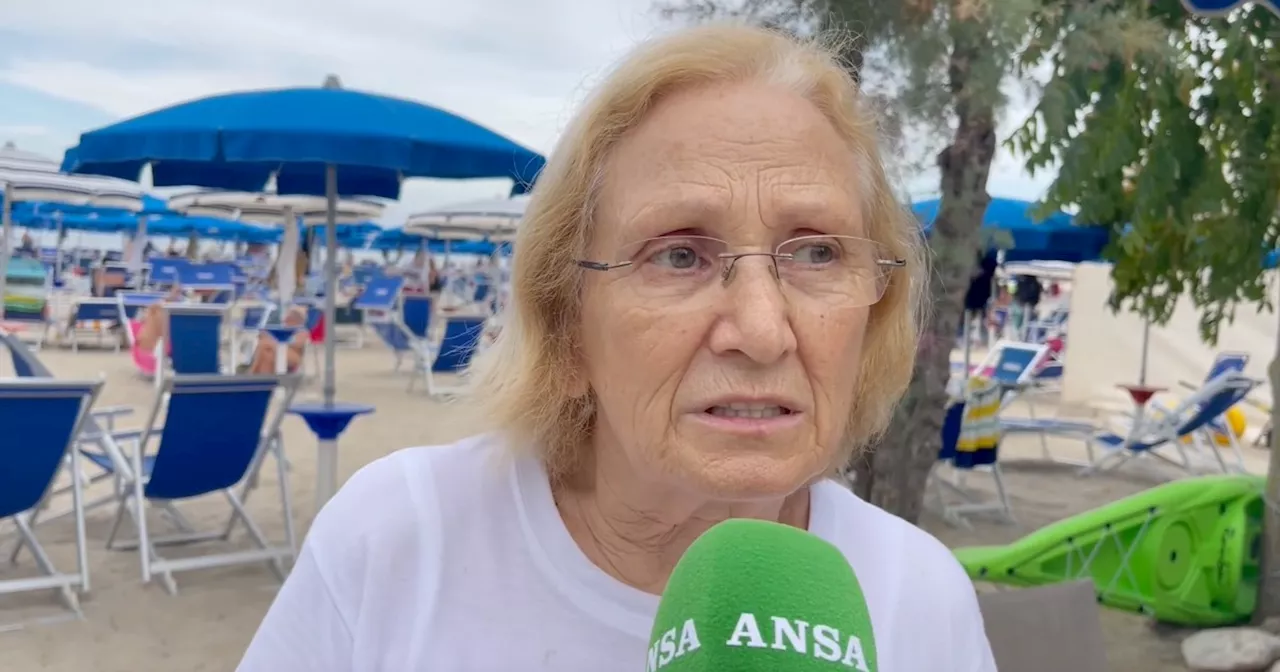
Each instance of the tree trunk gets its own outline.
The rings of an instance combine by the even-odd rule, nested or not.
[[[1272,616],[1280,616],[1280,514],[1274,502],[1280,501],[1280,433],[1277,429],[1280,421],[1280,339],[1277,339],[1276,353],[1269,367],[1269,378],[1272,390],[1271,421],[1271,450],[1265,495],[1262,569],[1259,581],[1258,599],[1254,615],[1256,623]]]
[[[980,223],[990,199],[986,187],[995,151],[995,113],[988,83],[974,80],[975,63],[982,58],[986,33],[979,16],[953,14],[950,32],[953,46],[949,59],[949,86],[953,97],[957,122],[952,142],[937,156],[941,175],[941,198],[930,241],[934,261],[927,292],[933,311],[922,331],[913,378],[889,427],[870,455],[858,458],[852,466],[854,490],[867,501],[910,522],[919,522],[928,476],[940,450],[941,432],[947,400],[946,384],[950,376],[950,358],[963,311],[963,301],[978,248]]]

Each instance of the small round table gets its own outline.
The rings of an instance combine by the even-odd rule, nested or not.
[[[275,359],[275,372],[278,374],[284,374],[288,372],[287,367],[287,351],[288,345],[301,328],[297,326],[272,325],[263,327],[263,331],[271,335],[277,344]]]
[[[1155,394],[1166,391],[1168,388],[1138,384],[1119,384],[1118,387],[1127,391],[1135,405],[1134,421],[1126,441],[1128,447],[1136,444],[1144,417],[1145,409],[1149,401]]]
[[[355,417],[374,412],[374,407],[369,405],[337,402],[330,404],[312,402],[296,404],[290,407],[289,412],[301,417],[318,439],[317,450],[316,512],[318,512],[337,490],[337,439]]]

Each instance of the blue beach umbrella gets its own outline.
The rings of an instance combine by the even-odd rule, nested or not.
[[[42,213],[23,209],[14,211],[12,220],[15,225],[26,228],[53,231],[60,229],[101,233],[115,233],[136,227],[136,218],[132,213],[92,212],[84,212],[65,214],[60,212]]]
[[[234,191],[261,192],[274,177],[277,194],[326,195],[326,167],[336,168],[336,195],[398,198],[402,179],[417,177],[456,179],[500,177],[514,179],[516,194],[530,187],[545,161],[539,154],[470,121],[423,103],[338,88],[334,78],[326,87],[243,92],[198,99],[135,117],[82,135],[78,146],[67,153],[62,167],[68,171],[137,180],[144,166],[151,164],[154,186],[198,186]]]
[[[522,193],[532,185],[545,160],[541,155],[473,122],[431,106],[408,100],[342,89],[336,77],[330,76],[322,87],[255,91],[218,95],[175,105],[82,134],[78,146],[66,152],[63,170],[137,180],[149,164],[154,186],[193,186],[242,191],[266,191],[272,182],[278,195],[324,195],[328,203],[325,275],[325,367],[323,393],[324,408],[334,409],[335,384],[333,331],[337,285],[336,248],[336,201],[343,196],[397,198],[404,178],[508,178],[514,181],[513,192]],[[331,430],[324,433],[304,415],[323,442],[333,442],[345,423],[328,420]],[[323,450],[321,472],[329,481],[333,450]],[[323,503],[337,484],[321,483],[316,498]]]
[[[82,134],[78,146],[68,151],[62,167],[67,171],[138,180],[144,167],[150,165],[154,186],[195,186],[242,191],[264,191],[272,180],[278,194],[323,195],[332,201],[343,195],[397,198],[403,178],[511,178],[517,193],[530,187],[545,162],[544,157],[482,126],[427,104],[344,89],[331,76],[324,87],[242,92],[214,96],[175,105]],[[325,401],[333,400],[333,341],[326,338]],[[327,263],[326,315],[333,324],[336,266]],[[336,248],[336,235],[328,235],[326,241]]]
[[[383,231],[382,227],[371,221],[337,224],[337,237],[340,242],[351,242],[359,240],[370,240],[377,237]],[[327,236],[327,225],[319,225],[308,230],[318,236]]]
[[[384,230],[371,240],[364,241],[363,245],[352,245],[356,246],[367,246],[372,249],[381,250],[393,250],[419,246],[422,240],[420,236],[406,233],[403,228],[389,228]]]
[[[251,238],[256,240],[267,233],[269,229],[233,220],[221,219],[209,217],[187,216],[172,214],[152,216],[147,223],[148,233],[152,235],[183,236],[194,234],[202,238],[221,240],[239,240]]]
[[[1109,239],[1109,231],[1106,227],[1078,226],[1069,214],[1061,212],[1054,213],[1042,220],[1031,217],[1037,204],[1031,202],[1004,198],[993,198],[984,214],[982,229],[1007,231],[1012,238],[1015,246],[1004,254],[1006,261],[1058,261],[1077,262],[1097,260]],[[940,205],[937,199],[915,202],[911,208],[921,221],[926,235],[930,233]]]

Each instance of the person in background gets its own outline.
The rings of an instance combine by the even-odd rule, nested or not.
[[[288,577],[238,666],[239,672],[395,670],[605,672],[653,669],[649,635],[672,570],[696,538],[723,520],[749,518],[794,527],[824,540],[858,574],[882,672],[996,672],[973,584],[949,549],[925,531],[861,499],[833,478],[886,428],[914,370],[927,269],[918,222],[898,200],[881,158],[875,107],[854,82],[839,55],[781,32],[736,25],[706,25],[668,33],[638,48],[605,79],[567,127],[538,180],[519,230],[507,322],[470,371],[471,396],[449,412],[475,412],[481,433],[454,443],[397,450],[355,473],[316,517]],[[854,669],[852,662],[823,662],[791,654],[804,669]]]
[[[1023,338],[1024,329],[1037,319],[1037,307],[1040,302],[1043,289],[1038,277],[1026,274],[1016,277],[1016,286],[1013,297],[1014,303],[1014,327],[1019,339]]]
[[[252,360],[247,367],[247,374],[273,374],[276,370],[276,360],[278,344],[274,337],[266,333],[259,333]],[[287,369],[289,373],[297,372],[310,337],[306,329],[300,329],[289,342],[286,357]],[[307,312],[306,306],[292,306],[286,313],[282,321],[285,326],[301,327],[306,324]]]
[[[987,328],[987,317],[998,264],[995,251],[984,252],[979,250],[965,298],[965,310],[961,329],[962,338],[965,329],[971,332],[976,324],[979,334],[979,342],[985,347],[989,341],[989,332]]]
[[[149,305],[141,312],[135,338],[135,342],[138,348],[147,352],[152,351],[161,340],[168,340],[169,327],[168,314],[164,307],[165,303],[181,301],[183,296],[181,288],[175,285],[170,290],[163,301],[156,302]]]
[[[988,312],[988,330],[999,338],[1006,338],[1006,332],[1010,324],[1010,310],[1012,302],[1012,295],[1007,283],[997,281],[995,296]]]
[[[35,258],[38,256],[38,251],[36,248],[33,240],[29,233],[24,233],[19,246],[15,251],[16,256]]]
[[[429,257],[429,278],[428,291],[433,294],[439,293],[443,288],[443,278],[439,268],[434,257]]]
[[[1066,309],[1069,298],[1063,291],[1059,282],[1055,281],[1050,283],[1047,292],[1047,297],[1042,304],[1042,308],[1048,312],[1052,312]]]
[[[295,257],[295,291],[302,291],[305,289],[310,270],[311,257],[310,252],[306,245],[306,241],[309,240],[309,236],[302,236],[302,243],[299,248]]]
[[[247,259],[245,271],[252,286],[258,289],[264,289],[271,281],[273,274],[273,261],[268,247],[261,243],[251,243],[246,248],[245,255]]]
[[[343,253],[339,270],[339,281],[351,278],[353,276],[356,265],[352,250],[348,249]]]
[[[419,246],[411,259],[398,269],[405,280],[404,288],[415,293],[426,292],[430,281],[430,269],[435,266],[427,251]]]

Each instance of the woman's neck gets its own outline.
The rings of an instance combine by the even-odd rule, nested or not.
[[[731,518],[749,518],[779,522],[804,529],[808,526],[810,498],[808,487],[782,499],[742,502],[719,502],[639,477],[617,451],[606,451],[616,459],[595,459],[579,483],[555,489],[555,498],[558,509],[571,536],[592,562],[618,580],[649,593],[660,594],[676,564],[693,541],[713,525]]]

